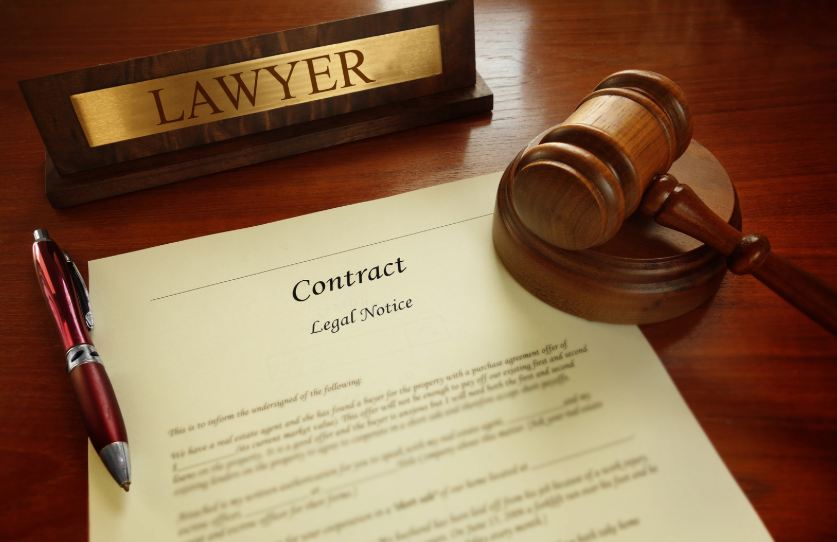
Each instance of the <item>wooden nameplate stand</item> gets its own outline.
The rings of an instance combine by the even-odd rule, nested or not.
[[[478,73],[475,85],[366,110],[345,114],[202,146],[196,149],[186,149],[63,176],[58,173],[48,152],[45,153],[45,193],[52,207],[63,208],[271,160],[484,112],[491,111],[493,107],[493,93]]]
[[[681,89],[668,79],[652,72],[624,71],[606,78],[564,123],[542,133],[523,149],[505,171],[498,190],[493,227],[495,249],[512,276],[531,293],[558,309],[590,320],[626,324],[645,324],[670,319],[696,308],[716,291],[728,268],[735,274],[751,274],[829,331],[837,335],[837,289],[772,252],[767,238],[759,234],[743,235],[736,191],[718,159],[692,139],[691,112]]]
[[[322,148],[491,110],[494,96],[475,70],[474,12],[472,0],[444,0],[438,2],[115,63],[23,81],[19,84],[47,149],[45,164],[46,194],[53,207],[60,208]]]

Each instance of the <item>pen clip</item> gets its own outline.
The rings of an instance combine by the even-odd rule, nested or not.
[[[89,293],[85,283],[77,267],[67,251],[62,251],[69,268],[76,296],[79,302],[85,325],[88,331],[92,331],[94,327],[94,323]]]

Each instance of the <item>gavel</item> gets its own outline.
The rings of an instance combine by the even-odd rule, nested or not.
[[[505,173],[495,217],[495,245],[505,263],[512,269],[508,250],[502,250],[500,239],[523,237],[532,234],[549,246],[541,251],[580,251],[601,245],[614,237],[627,217],[636,211],[651,217],[656,223],[693,237],[724,255],[730,272],[738,275],[751,274],[830,332],[837,335],[837,289],[771,251],[768,239],[760,234],[745,235],[714,213],[689,186],[680,183],[668,170],[690,145],[693,127],[689,105],[682,90],[668,78],[652,72],[630,70],[613,74],[600,83],[593,92],[584,98],[567,120],[543,133],[518,154]],[[544,289],[545,271],[537,269],[538,276],[526,286],[537,295]],[[498,234],[498,220],[518,223],[517,232]],[[524,272],[518,263],[513,274],[517,279]],[[508,203],[503,202],[503,189]]]

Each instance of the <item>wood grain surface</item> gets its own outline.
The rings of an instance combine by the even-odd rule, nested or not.
[[[835,285],[837,281],[837,7],[829,2],[644,1],[582,2],[476,0],[476,67],[496,95],[494,112],[299,155],[60,211],[52,210],[43,194],[44,147],[17,85],[19,80],[401,7],[403,2],[384,0],[325,1],[212,0],[96,2],[30,0],[0,3],[0,262],[0,540],[79,541],[87,539],[86,438],[62,359],[63,352],[35,280],[30,253],[33,229],[46,227],[87,273],[86,261],[193,237],[264,223],[504,169],[526,142],[564,119],[602,78],[621,69],[656,70],[677,82],[688,96],[694,119],[694,136],[724,164],[738,191],[745,231],[765,233],[776,251]],[[725,462],[777,541],[837,540],[837,340],[752,278],[727,275],[717,295],[685,317],[641,327]]]

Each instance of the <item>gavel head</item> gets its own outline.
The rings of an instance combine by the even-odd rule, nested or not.
[[[579,105],[566,121],[540,135],[523,150],[511,165],[512,191],[514,208],[525,225],[541,239],[560,248],[578,250],[602,244],[613,237],[625,219],[637,209],[643,193],[657,173],[665,173],[690,144],[692,132],[691,114],[682,90],[669,79],[653,72],[629,70],[616,73],[605,79]]]

